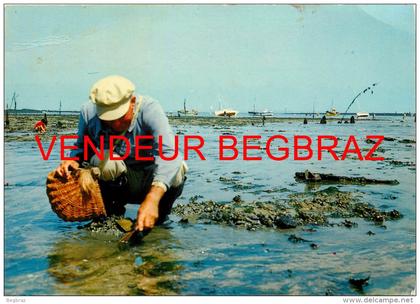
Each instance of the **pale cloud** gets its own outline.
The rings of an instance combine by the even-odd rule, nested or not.
[[[21,51],[36,48],[40,48],[50,46],[55,46],[65,44],[70,42],[71,41],[70,37],[66,36],[51,36],[40,39],[31,41],[23,42],[15,42],[11,44],[9,51]]]

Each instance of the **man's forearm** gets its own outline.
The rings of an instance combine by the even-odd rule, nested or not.
[[[158,206],[161,199],[164,195],[165,194],[165,190],[161,187],[152,185],[147,195],[146,196],[144,201],[147,202],[152,202],[156,204]]]

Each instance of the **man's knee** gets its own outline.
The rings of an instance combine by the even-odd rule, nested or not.
[[[159,217],[157,223],[158,224],[162,224],[167,218],[167,217],[171,212],[174,203],[177,198],[182,194],[186,178],[185,175],[182,182],[178,187],[171,187],[165,194],[162,198],[159,204]]]

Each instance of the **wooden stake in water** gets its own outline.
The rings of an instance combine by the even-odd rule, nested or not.
[[[9,111],[7,103],[6,103],[5,118],[5,123],[6,127],[9,127],[10,122],[9,119]]]

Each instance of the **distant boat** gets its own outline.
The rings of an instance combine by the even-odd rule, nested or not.
[[[215,116],[224,117],[236,117],[239,112],[236,110],[229,108],[223,108],[219,97],[219,110],[214,111]]]
[[[255,104],[254,105],[254,110],[252,111],[248,111],[249,114],[255,116],[273,116],[273,112],[266,109],[262,111],[256,111]]]
[[[224,108],[225,109],[218,110],[214,112],[215,116],[223,117],[227,116],[228,117],[236,117],[239,112],[235,110],[231,109],[228,109]]]
[[[336,116],[340,114],[341,113],[337,112],[335,108],[331,108],[331,109],[325,112],[325,115],[328,116]]]
[[[198,115],[198,111],[191,109],[192,110],[187,110],[186,107],[186,99],[184,99],[184,109],[182,110],[178,110],[177,112],[179,117],[180,116],[196,116]]]
[[[367,112],[357,112],[356,114],[356,118],[360,120],[367,119],[371,118],[370,117],[369,113]]]

